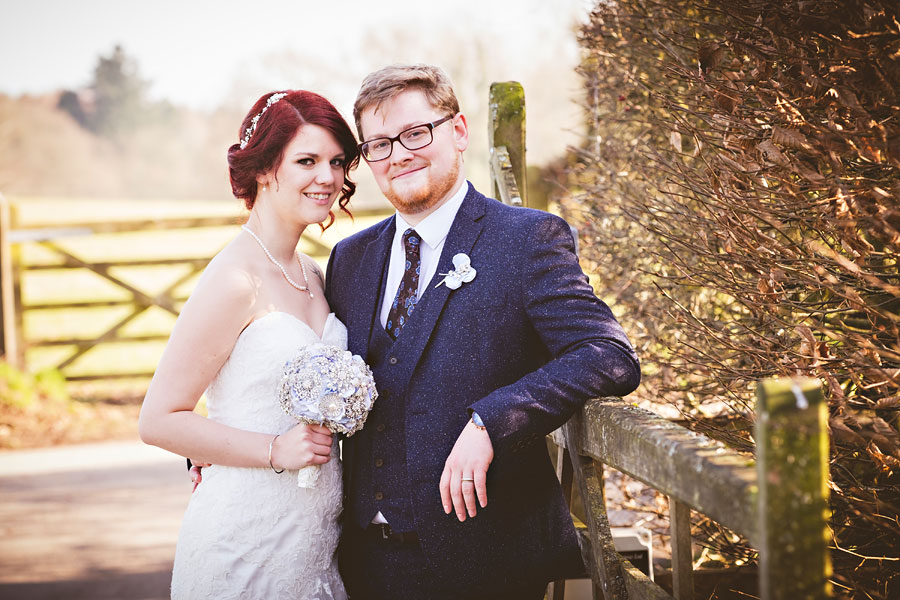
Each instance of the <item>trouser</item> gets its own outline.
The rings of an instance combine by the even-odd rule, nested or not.
[[[340,554],[341,573],[351,600],[541,600],[545,594],[546,582],[525,582],[516,585],[515,589],[485,590],[483,595],[449,589],[444,584],[439,589],[435,584],[436,578],[432,569],[428,564],[416,535],[412,533],[385,535],[385,528],[373,527],[363,530],[351,525],[346,525],[342,535]],[[488,572],[472,573],[472,577],[484,581],[486,587],[495,578]]]

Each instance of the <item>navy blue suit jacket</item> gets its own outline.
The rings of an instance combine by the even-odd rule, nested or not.
[[[386,400],[405,403],[406,485],[413,507],[415,528],[427,560],[445,583],[463,593],[464,581],[477,585],[478,576],[496,582],[520,582],[524,574],[548,580],[570,574],[580,567],[580,557],[569,513],[549,458],[544,436],[565,423],[588,398],[627,395],[639,385],[639,363],[627,337],[609,309],[594,294],[576,259],[571,230],[563,220],[546,212],[508,206],[479,194],[471,184],[446,240],[436,273],[451,272],[453,255],[467,253],[478,276],[454,290],[436,284],[443,278],[435,274],[394,346],[391,374],[405,383],[405,397]],[[332,310],[349,328],[349,351],[365,357],[371,328],[380,327],[378,299],[396,226],[392,217],[336,244],[329,261],[326,292]],[[482,417],[496,453],[487,478],[488,506],[463,523],[443,512],[438,485],[445,461],[473,410]],[[354,456],[354,437],[342,441],[346,475],[352,472],[355,460],[364,465],[371,461]],[[352,480],[345,479],[345,495],[355,494]]]

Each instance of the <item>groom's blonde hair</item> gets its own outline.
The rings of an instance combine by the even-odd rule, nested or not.
[[[364,141],[360,120],[360,114],[373,105],[376,111],[387,101],[409,89],[421,90],[433,107],[450,115],[454,115],[459,112],[459,104],[449,78],[441,68],[425,64],[415,64],[413,65],[391,65],[369,74],[363,80],[354,105],[353,114],[360,141]]]

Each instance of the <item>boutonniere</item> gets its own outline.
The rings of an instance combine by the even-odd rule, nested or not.
[[[470,282],[476,277],[476,270],[471,267],[471,260],[465,253],[457,253],[452,260],[455,269],[445,274],[439,274],[445,277],[434,287],[439,287],[442,283],[452,290],[458,289],[464,283]]]

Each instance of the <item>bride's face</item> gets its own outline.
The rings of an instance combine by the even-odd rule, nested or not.
[[[267,177],[268,190],[266,195],[270,198],[272,207],[282,220],[307,225],[325,221],[343,185],[345,159],[343,151],[334,136],[327,130],[317,125],[308,124],[301,127],[285,148],[284,156],[274,175]]]

